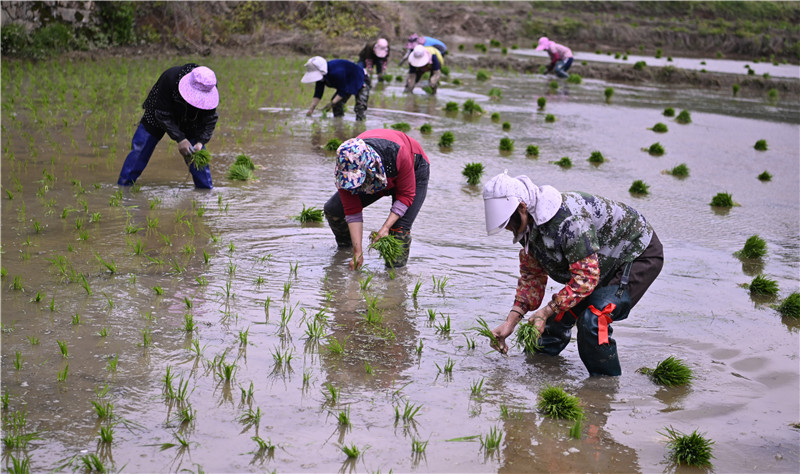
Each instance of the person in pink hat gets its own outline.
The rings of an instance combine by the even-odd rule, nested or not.
[[[191,63],[181,66],[176,66],[164,71],[150,91],[143,105],[144,113],[132,140],[131,149],[122,167],[118,181],[119,185],[126,186],[134,184],[143,172],[149,161],[156,146],[165,133],[178,144],[178,151],[188,166],[196,188],[212,189],[213,185],[209,165],[199,169],[189,161],[192,154],[202,149],[211,140],[218,118],[216,110],[219,102],[219,97],[215,73],[210,68]]]
[[[441,69],[444,64],[444,60],[439,50],[433,47],[429,47],[416,45],[409,57],[409,69],[404,92],[408,93],[412,92],[415,87],[425,73],[430,71],[430,77],[429,82],[431,90],[430,94],[436,94],[441,76]]]
[[[438,39],[428,36],[423,36],[415,33],[410,35],[405,46],[405,53],[397,65],[401,66],[406,61],[417,45],[421,45],[427,47],[432,47],[439,51],[440,55],[443,56],[447,55],[447,47],[445,43]]]
[[[547,74],[552,71],[559,77],[566,78],[569,76],[567,72],[570,68],[573,62],[573,52],[567,47],[550,40],[546,37],[541,37],[538,42],[537,51],[546,51],[550,57],[551,63],[548,65],[544,74]]]
[[[374,65],[379,81],[383,81],[383,77],[390,52],[390,48],[388,40],[384,38],[380,38],[377,40],[366,44],[359,54],[357,64],[363,68],[368,76],[371,76]]]

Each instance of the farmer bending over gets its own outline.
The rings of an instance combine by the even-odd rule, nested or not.
[[[384,38],[380,38],[376,41],[367,43],[359,54],[358,60],[357,64],[364,69],[368,77],[372,74],[373,66],[374,65],[379,82],[383,80],[383,76],[386,69],[390,49],[388,41]]]
[[[513,242],[523,245],[519,254],[520,272],[514,304],[505,321],[492,331],[498,342],[493,347],[504,354],[509,349],[505,341],[528,312],[537,308],[542,302],[548,277],[565,285],[546,305],[535,311],[529,320],[541,334],[539,352],[553,356],[559,354],[569,344],[572,326],[577,324],[577,338],[580,357],[591,375],[622,375],[610,323],[625,319],[659,273],[663,263],[663,248],[652,227],[640,213],[623,203],[580,192],[560,193],[551,186],[537,186],[526,176],[511,177],[504,173],[491,179],[483,189],[487,232],[492,235],[506,229],[513,234]]]
[[[573,52],[567,47],[550,40],[546,37],[541,37],[538,42],[537,51],[546,51],[550,58],[551,62],[547,67],[544,74],[554,71],[557,76],[563,78],[570,77],[567,73],[573,62]]]
[[[386,129],[367,130],[354,138],[347,140],[338,148],[335,181],[338,191],[324,204],[324,212],[339,248],[353,247],[353,258],[350,262],[350,269],[358,269],[363,263],[362,239],[363,233],[363,209],[384,196],[391,196],[392,205],[386,221],[373,237],[373,241],[391,234],[403,243],[403,253],[393,261],[392,267],[403,267],[407,262],[411,240],[410,231],[427,194],[429,175],[429,161],[419,143],[404,133]]]
[[[404,92],[408,93],[412,92],[414,88],[421,78],[426,72],[430,72],[430,77],[429,82],[432,90],[431,94],[436,94],[441,74],[441,68],[444,64],[444,60],[441,54],[436,48],[417,45],[409,57],[409,63],[410,65]]]
[[[309,58],[305,65],[306,72],[301,80],[302,84],[316,82],[312,103],[306,115],[311,116],[314,110],[322,98],[326,86],[336,89],[336,91],[330,102],[321,109],[326,112],[332,108],[334,117],[340,117],[344,115],[344,105],[351,95],[356,95],[355,113],[357,121],[364,121],[368,103],[370,90],[370,83],[366,79],[364,68],[351,61],[340,59],[328,61],[319,56]]]
[[[190,160],[192,153],[201,150],[212,137],[218,118],[216,111],[219,100],[215,73],[211,69],[191,63],[181,66],[175,66],[163,72],[149,93],[143,104],[144,113],[132,140],[131,150],[122,167],[118,181],[119,185],[132,185],[141,175],[148,163],[156,146],[166,132],[178,145],[178,150],[186,162],[196,187],[209,189],[213,187],[209,165],[199,169]]]
[[[432,47],[438,50],[441,54],[443,56],[447,54],[447,48],[445,43],[438,39],[427,36],[422,36],[415,33],[409,36],[405,49],[405,53],[397,65],[401,66],[413,51],[413,50],[418,44],[426,47]]]

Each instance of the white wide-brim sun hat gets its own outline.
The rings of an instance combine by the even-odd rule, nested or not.
[[[323,57],[317,56],[309,59],[305,64],[306,73],[304,75],[301,80],[302,83],[309,83],[316,82],[322,79],[327,72],[328,71],[327,62]]]
[[[423,67],[427,65],[430,61],[431,57],[431,53],[425,49],[425,47],[421,45],[416,45],[408,59],[410,65],[416,68]]]

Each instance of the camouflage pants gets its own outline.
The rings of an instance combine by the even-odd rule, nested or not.
[[[371,88],[371,82],[369,76],[366,76],[364,85],[363,86],[356,95],[354,111],[355,109],[356,116],[356,120],[363,121],[366,119],[366,112],[368,105],[369,96]],[[332,106],[332,110],[334,117],[342,117],[344,114],[344,105],[351,95],[342,96],[342,100]]]

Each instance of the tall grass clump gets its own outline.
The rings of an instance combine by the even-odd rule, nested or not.
[[[766,151],[768,150],[768,146],[766,140],[762,139],[758,139],[760,140],[757,140],[754,146],[754,149],[758,151]]]
[[[767,248],[766,241],[758,235],[756,234],[747,239],[742,249],[736,252],[735,255],[745,258],[761,258],[767,254]]]
[[[499,146],[499,150],[505,152],[509,152],[513,151],[514,147],[514,140],[511,139],[507,137],[504,137],[500,139]]]
[[[644,367],[639,369],[638,372],[648,375],[655,384],[666,386],[680,386],[690,384],[694,376],[692,371],[681,359],[677,359],[672,356],[670,356],[658,363],[654,369]]]
[[[548,417],[559,419],[576,420],[584,418],[583,408],[580,405],[580,399],[565,392],[563,388],[556,386],[546,385],[539,393],[539,400],[537,403],[537,408]]]
[[[717,193],[712,199],[710,205],[714,207],[721,207],[726,208],[733,207],[735,204],[730,193]]]
[[[762,275],[757,275],[751,282],[748,287],[751,294],[767,296],[775,296],[779,291],[779,287],[776,281],[768,278]]]
[[[665,429],[666,433],[659,433],[668,438],[667,446],[671,460],[676,464],[680,464],[697,467],[711,467],[712,449],[713,441],[706,438],[695,430],[692,434],[686,435],[670,427]]]
[[[780,305],[778,305],[776,309],[781,315],[791,317],[796,319],[800,317],[800,293],[794,292],[782,301]]]
[[[676,122],[680,123],[681,124],[688,124],[692,122],[691,116],[689,111],[685,110],[682,110],[678,115],[676,118]]]
[[[468,185],[475,185],[479,184],[481,178],[484,172],[484,164],[477,162],[467,163],[462,171],[462,175],[466,177]]]

